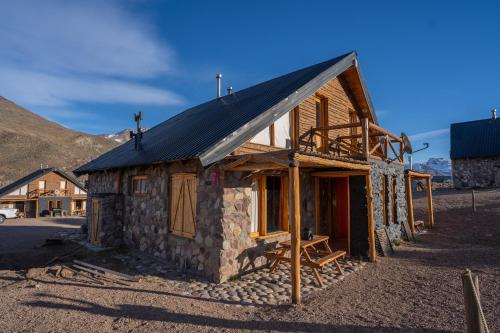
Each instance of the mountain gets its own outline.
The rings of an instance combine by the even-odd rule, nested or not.
[[[12,102],[0,96],[0,187],[4,186],[29,173],[43,166],[53,166],[67,171],[71,171],[78,166],[119,145],[116,141],[75,131],[43,118]]]
[[[129,140],[130,140],[130,131],[132,131],[132,129],[128,128],[121,131],[115,133],[107,134],[101,134],[98,136],[111,140],[113,140],[121,144]],[[147,128],[142,128],[143,133],[149,129]]]
[[[435,176],[451,176],[451,161],[443,158],[429,158],[427,162],[417,163],[413,163],[413,169],[417,171],[423,172],[430,173]]]

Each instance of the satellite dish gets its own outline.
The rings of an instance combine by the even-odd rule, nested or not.
[[[404,148],[404,152],[408,154],[412,154],[413,153],[413,149],[410,141],[408,136],[403,132],[402,131],[401,136],[403,142]]]

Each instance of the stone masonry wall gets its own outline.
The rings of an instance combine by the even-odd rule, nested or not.
[[[376,160],[370,160],[373,189],[373,205],[375,224],[375,230],[383,226],[384,226],[383,205],[382,191],[383,185],[383,175],[391,176],[395,177],[396,184],[395,188],[396,192],[395,195],[396,215],[395,223],[391,224],[393,212],[390,206],[391,202],[390,199],[392,195],[392,189],[390,181],[387,182],[386,192],[388,196],[386,211],[389,224],[388,228],[389,232],[389,236],[391,240],[396,239],[400,239],[402,234],[402,224],[407,218],[406,192],[405,188],[404,169],[403,165],[394,162],[392,163],[388,163]]]
[[[455,189],[477,187],[483,188],[494,187],[500,187],[500,157],[496,157],[493,158],[456,159],[452,161],[452,176]]]
[[[121,194],[123,198],[123,217],[115,220],[117,225],[122,225],[123,241],[125,245],[134,247],[158,257],[176,261],[180,269],[185,269],[214,281],[220,281],[220,252],[222,248],[222,226],[221,211],[222,203],[217,171],[211,170],[205,171],[198,162],[190,161],[142,167],[127,168],[120,171],[92,173],[89,177],[89,199],[104,192]],[[196,233],[194,238],[180,237],[169,233],[170,175],[180,172],[196,173],[198,177],[197,197],[198,197],[196,224]],[[135,196],[130,194],[130,182],[134,175],[148,175],[146,195],[142,196]]]

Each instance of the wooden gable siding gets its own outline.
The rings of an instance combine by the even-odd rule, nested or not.
[[[350,123],[350,112],[355,112],[355,107],[338,78],[335,78],[320,88],[315,95],[311,96],[301,103],[298,108],[298,126],[299,138],[311,130],[311,127],[316,127],[316,101],[319,96],[327,100],[328,119],[328,126]],[[332,140],[337,135],[349,135],[349,129],[342,130],[344,131],[329,132],[329,136]],[[301,144],[300,147],[305,149],[305,145]]]
[[[354,103],[351,99],[338,78],[334,78],[323,86],[313,95],[302,102],[295,110],[298,110],[298,124],[295,130],[291,124],[290,133],[292,137],[292,142],[295,141],[294,136],[302,137],[311,130],[311,127],[316,127],[316,101],[318,96],[327,99],[327,104],[328,114],[327,118],[329,126],[334,125],[345,124],[350,122],[350,112],[358,112],[355,107]],[[234,155],[265,152],[283,149],[283,148],[274,147],[253,143],[248,141],[233,152]],[[342,131],[329,132],[329,136],[332,140],[337,135],[350,135],[350,129],[346,129]],[[297,115],[297,111],[294,112],[294,121],[296,121]],[[301,148],[305,149],[306,145],[301,144]],[[308,136],[301,140],[308,140]]]
[[[27,189],[28,194],[33,191],[37,191],[39,187],[39,181],[45,181],[45,191],[60,190],[60,181],[66,181],[67,196],[73,196],[85,198],[86,194],[75,194],[75,185],[70,181],[65,178],[54,172],[49,173],[44,175],[34,180],[28,184],[28,191]],[[7,195],[2,198],[8,198],[15,199],[26,198],[26,196],[11,196]]]

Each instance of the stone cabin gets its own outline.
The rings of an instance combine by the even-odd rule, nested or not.
[[[452,163],[452,179],[455,188],[477,188],[500,187],[500,121],[496,116],[496,110],[493,110],[491,118],[487,119],[458,123],[451,124],[450,132],[451,140],[451,148],[450,155]]]
[[[328,235],[333,249],[343,249],[351,256],[374,259],[376,255],[375,229],[386,228],[391,239],[402,238],[402,225],[407,219],[405,182],[403,167],[404,146],[401,138],[380,127],[360,70],[356,54],[353,52],[279,77],[220,97],[220,78],[217,98],[182,112],[120,146],[77,169],[76,174],[89,174],[88,207],[89,241],[100,246],[127,246],[177,262],[181,268],[194,272],[218,283],[264,265],[263,252],[307,228],[316,234]]]

